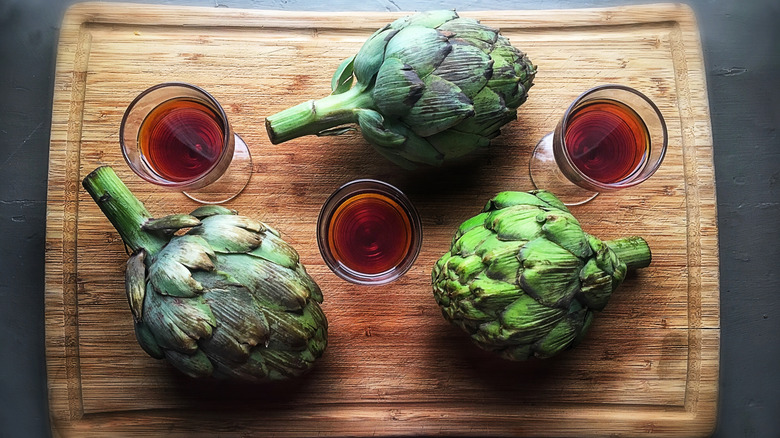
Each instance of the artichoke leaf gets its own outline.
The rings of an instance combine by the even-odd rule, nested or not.
[[[398,152],[400,156],[414,163],[421,163],[435,166],[439,166],[443,163],[444,157],[437,149],[433,147],[427,139],[422,137],[402,124],[393,123],[389,128],[397,132],[402,132],[406,139],[402,147]]]
[[[498,210],[517,205],[523,205],[545,207],[551,206],[547,202],[528,192],[514,191],[505,191],[499,193],[488,202],[484,209],[486,211]]]
[[[327,329],[328,325],[326,315],[320,306],[309,303],[303,310],[303,318],[298,318],[309,331],[316,331],[322,328]]]
[[[590,308],[597,310],[602,310],[606,305],[613,291],[612,276],[607,273],[599,267],[595,259],[590,259],[581,270],[579,275],[582,285],[578,294],[577,298]]]
[[[494,231],[497,235],[498,239],[505,240],[525,240],[529,241],[534,239],[541,235],[541,224],[535,219],[539,212],[539,209],[526,205],[516,205],[510,207],[490,212],[486,222],[486,227]]]
[[[581,328],[579,332],[571,344],[571,347],[578,345],[585,337],[592,323],[594,317],[594,313],[588,309],[583,317]]]
[[[540,237],[527,243],[519,253],[523,268],[517,281],[525,291],[546,306],[567,306],[578,289],[579,283],[579,273],[584,263],[568,251],[542,237]]]
[[[299,310],[305,305],[310,293],[305,282],[297,275],[296,271],[284,268],[276,264],[257,257],[248,257],[242,254],[226,254],[218,260],[217,269],[229,273],[231,278],[248,289],[259,303],[270,308],[289,310]]]
[[[146,291],[146,267],[144,263],[147,254],[143,247],[133,253],[129,258],[127,263],[125,275],[125,289],[129,305],[134,318],[135,322],[141,322],[143,315],[143,304]]]
[[[570,213],[569,209],[554,195],[550,192],[545,190],[537,190],[529,192],[540,200],[546,203],[551,207],[565,212]]]
[[[210,307],[216,318],[220,321],[219,330],[226,330],[241,343],[253,346],[264,344],[270,334],[269,325],[259,305],[251,293],[243,287],[229,287],[221,289],[214,288],[204,293],[203,298]]]
[[[508,283],[514,285],[523,268],[519,258],[519,252],[526,241],[501,241],[494,234],[491,238],[487,239],[483,246],[490,248],[479,252],[483,260],[485,267],[485,275],[490,278],[496,280],[500,280]]]
[[[542,359],[554,356],[569,347],[576,337],[581,325],[576,324],[571,318],[564,318],[543,338],[538,341],[534,344],[534,355]]]
[[[529,295],[524,294],[506,308],[499,319],[503,332],[502,337],[514,343],[530,343],[542,338],[565,315],[566,310],[556,307],[549,307],[538,302]]]
[[[542,232],[547,239],[555,243],[580,258],[584,259],[590,256],[592,252],[587,236],[583,231],[579,223],[571,214],[563,212],[547,213],[542,226]]]
[[[506,106],[511,106],[515,107],[519,106],[518,101],[523,94],[524,89],[521,86],[520,82],[516,77],[504,78],[495,75],[497,71],[495,68],[494,71],[494,75],[488,82],[488,87],[490,88],[501,97]]]
[[[510,45],[509,41],[504,36],[499,36],[490,57],[494,60],[493,75],[489,81],[488,86],[502,96],[507,106],[516,108],[527,100],[527,92],[533,84],[528,80],[535,76],[536,68],[526,61],[522,53]]]
[[[240,219],[236,222],[232,218],[239,216],[231,216],[215,215],[203,219],[201,226],[190,230],[187,234],[200,236],[207,241],[209,245],[215,252],[224,253],[246,253],[252,250],[261,244],[262,237],[259,233],[250,229],[251,226],[263,226],[259,222],[253,221],[246,223]]]
[[[281,266],[288,269],[295,269],[299,262],[299,255],[295,249],[281,238],[271,233],[265,233],[260,245],[249,253],[251,256],[258,257]]]
[[[453,256],[450,260],[449,267],[456,276],[460,282],[465,284],[470,282],[474,276],[478,274],[483,268],[481,257],[474,255],[470,255],[466,257]]]
[[[213,260],[215,253],[205,239],[196,235],[184,235],[170,241],[168,245],[165,247],[161,256],[175,260],[191,270],[202,270],[209,271],[214,268]]]
[[[376,82],[371,92],[375,105],[382,115],[392,118],[402,116],[409,112],[422,95],[425,86],[415,70],[409,65],[397,58],[388,58],[382,65],[378,72]]]
[[[387,128],[384,124],[384,118],[378,111],[361,109],[356,111],[362,135],[368,141],[384,148],[396,148],[402,146],[406,140],[404,136]]]
[[[363,132],[364,137],[368,140],[374,135],[381,135],[391,140],[386,146],[378,145],[377,150],[383,155],[405,168],[411,169],[416,167],[416,163],[422,163],[437,166],[442,164],[443,157],[425,138],[421,137],[412,131],[402,123],[392,122],[385,119],[382,126],[383,132],[374,132],[369,125],[369,130]],[[398,145],[396,141],[392,141],[393,135],[399,135],[405,140]],[[370,112],[359,111],[358,114],[369,116]]]
[[[442,273],[442,269],[446,262],[451,256],[451,252],[449,251],[437,260],[433,267],[431,275],[431,281],[435,283],[437,278]]]
[[[203,289],[202,284],[193,278],[189,269],[175,258],[165,256],[166,247],[156,257],[149,269],[149,283],[155,292],[162,295],[166,295],[174,297],[194,297],[201,293]]]
[[[516,76],[518,64],[522,58],[522,54],[517,49],[512,46],[507,38],[498,34],[495,41],[490,55],[494,62],[495,77],[500,78],[512,78]],[[519,65],[525,65],[521,63]]]
[[[160,296],[162,303],[156,307],[167,321],[171,321],[177,325],[180,330],[192,339],[196,340],[209,337],[217,323],[211,308],[202,297],[191,298],[189,299],[174,297],[164,297]]]
[[[533,355],[533,350],[532,345],[529,344],[525,345],[515,345],[508,347],[498,353],[504,358],[515,361],[522,361],[531,358]]]
[[[231,367],[238,365],[246,361],[251,351],[252,345],[244,343],[234,337],[230,331],[220,326],[215,329],[211,337],[200,341],[200,349],[213,361],[219,361]]]
[[[238,365],[231,365],[229,368],[223,365],[217,370],[222,374],[235,378],[252,381],[258,381],[257,376],[263,376],[269,380],[279,380],[298,376],[307,371],[311,366],[315,359],[313,352],[306,350],[294,353],[286,352],[281,356],[270,351],[264,348],[259,348],[253,350],[245,363]],[[290,369],[284,368],[289,365]]]
[[[296,267],[295,272],[301,280],[301,284],[309,291],[308,295],[309,299],[321,304],[323,301],[323,295],[321,289],[317,283],[309,276],[304,266],[300,264]]]
[[[457,309],[462,319],[467,321],[470,320],[479,323],[490,319],[493,315],[476,306],[473,300],[467,300],[461,300],[457,302]]]
[[[425,90],[415,106],[401,119],[412,131],[421,136],[429,136],[450,128],[467,118],[475,115],[473,103],[456,85],[438,76],[430,75],[424,79],[425,83]]]
[[[268,233],[272,234],[277,237],[281,238],[281,233],[276,229],[272,227],[267,224],[263,224],[263,225]]]
[[[197,340],[211,337],[213,327],[216,323],[209,307],[203,302],[201,297],[187,299],[163,296],[147,291],[146,297],[144,323],[151,331],[160,347],[164,349],[170,349],[182,352],[193,352],[198,348]]]
[[[158,218],[149,219],[142,224],[141,228],[146,231],[175,231],[184,228],[190,228],[200,225],[200,220],[196,217],[186,214],[173,214]]]
[[[379,70],[384,59],[386,47],[388,43],[399,31],[386,26],[378,30],[365,42],[354,58],[353,65],[354,75],[359,83],[367,84],[372,80]]]
[[[274,350],[265,350],[263,356],[269,373],[269,377],[273,380],[279,380],[293,378],[302,374],[310,367],[309,363],[301,358],[299,354],[286,351]]]
[[[200,219],[211,216],[218,215],[237,215],[237,212],[235,210],[229,209],[223,206],[210,204],[212,205],[204,205],[197,208],[190,213],[190,215]]]
[[[477,47],[459,40],[451,41],[454,46],[452,50],[434,70],[432,74],[443,78],[456,85],[468,96],[475,96],[486,86],[488,81],[492,75],[492,66],[494,62],[484,51]]]
[[[505,347],[512,344],[508,340],[510,332],[504,329],[500,321],[493,319],[485,321],[481,321],[476,324],[456,324],[472,333],[471,337],[482,349],[493,350]],[[458,319],[453,321],[461,322],[460,316],[458,313]]]
[[[332,94],[340,94],[350,89],[352,86],[354,79],[354,60],[355,56],[351,56],[351,57],[344,59],[337,68],[332,77],[331,84]]]
[[[164,354],[166,359],[174,366],[186,375],[195,378],[202,378],[211,376],[213,372],[214,368],[211,362],[208,358],[202,351],[198,350],[191,354],[178,352],[173,350],[165,350]]]
[[[236,215],[224,215],[220,216],[212,216],[208,218],[204,218],[203,222],[206,227],[212,226],[218,223],[220,227],[226,227],[231,226],[244,229],[256,233],[264,233],[267,227],[265,224],[258,220],[253,219],[246,216]]]
[[[256,376],[261,376],[268,377],[269,371],[263,356],[264,348],[254,348],[251,352],[247,361],[243,364],[237,367],[234,367],[233,372],[241,375]]]
[[[141,321],[136,321],[134,325],[134,329],[137,341],[144,351],[150,356],[156,359],[163,359],[165,356],[162,348],[159,346],[155,337],[149,326]]]
[[[526,294],[520,294],[517,299],[504,309],[497,319],[489,319],[478,327],[472,338],[479,343],[503,348],[509,345],[522,344],[520,345],[530,344],[543,338],[560,320],[566,316],[566,311],[560,308],[544,306]]]
[[[527,242],[522,240],[501,240],[495,233],[491,232],[487,238],[481,242],[479,247],[475,248],[474,252],[482,258],[486,266],[490,264],[492,260],[498,257],[503,257],[507,252],[510,253],[516,257],[521,247]]]
[[[208,356],[219,356],[234,362],[243,362],[247,360],[252,347],[265,344],[270,336],[269,324],[254,298],[247,290],[239,287],[225,289],[212,289],[203,294],[203,298],[210,306],[219,323],[210,338],[201,341],[201,347]]]
[[[474,306],[488,314],[493,318],[498,317],[503,310],[509,305],[518,299],[524,292],[516,285],[499,280],[494,279],[487,276],[479,275],[469,286],[469,292],[474,296],[473,300]]]
[[[484,87],[472,97],[475,113],[475,117],[466,119],[456,127],[460,131],[481,135],[486,137],[493,138],[499,134],[501,127],[517,118],[517,110],[508,108],[503,98],[489,87]]]
[[[301,349],[306,346],[309,338],[313,335],[314,329],[313,324],[305,324],[293,314],[286,312],[266,312],[266,316],[271,330],[271,336],[268,342],[268,347],[274,349],[291,349],[296,350]]]
[[[471,44],[476,46],[487,53],[491,51],[498,37],[498,30],[481,24],[476,20],[464,17],[460,17],[443,24],[437,28],[440,30],[452,32],[454,35],[453,40],[467,41]]]
[[[429,142],[441,155],[445,156],[449,159],[454,159],[462,157],[473,152],[475,148],[480,148],[487,147],[490,143],[491,138],[479,134],[475,134],[461,131],[455,127],[426,137]]]
[[[619,260],[615,252],[608,247],[604,242],[593,236],[587,235],[588,240],[592,250],[595,254],[595,260],[600,268],[613,277],[613,286],[616,287],[624,280],[627,269],[625,263]]]
[[[482,227],[476,227],[464,233],[456,240],[452,246],[452,252],[465,257],[476,253],[475,249],[481,246],[484,241],[493,234],[491,230],[486,229]]]
[[[488,212],[484,212],[473,216],[461,223],[456,231],[452,242],[453,244],[464,234],[474,228],[483,226],[488,216]]]
[[[402,59],[404,63],[409,65],[417,73],[418,77],[424,80],[452,51],[452,47],[446,34],[431,28],[413,26],[401,29],[387,44],[384,55],[386,59],[393,58]]]
[[[451,279],[447,279],[441,281],[438,285],[439,289],[443,292],[440,297],[448,302],[453,301],[458,301],[470,295],[470,286],[466,284],[463,284],[456,280]]]

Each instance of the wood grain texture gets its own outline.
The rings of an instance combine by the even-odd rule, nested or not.
[[[693,436],[709,434],[715,424],[720,330],[717,231],[710,122],[699,37],[692,12],[684,6],[670,4],[587,10],[462,12],[499,29],[540,67],[537,78],[517,122],[508,125],[489,148],[474,155],[466,165],[410,172],[391,167],[356,132],[338,137],[307,137],[272,146],[264,130],[264,117],[302,101],[328,95],[331,72],[375,30],[402,13],[306,13],[87,3],[71,7],[63,23],[57,61],[51,135],[46,250],[46,339],[51,418],[58,436],[223,436],[392,435]],[[119,121],[127,105],[141,90],[162,81],[183,81],[203,86],[223,104],[234,127],[251,148],[255,171],[246,190],[227,206],[274,225],[295,248],[326,296],[323,307],[330,321],[329,347],[316,369],[298,382],[260,387],[214,382],[194,382],[145,354],[136,343],[122,284],[126,253],[120,238],[79,183],[96,166],[110,164],[153,214],[191,211],[196,205],[181,194],[162,191],[136,178],[125,164],[118,146]],[[477,212],[499,190],[532,190],[526,166],[535,142],[553,127],[567,105],[583,90],[602,83],[621,83],[635,87],[655,100],[669,125],[669,150],[661,169],[647,183],[571,209],[588,231],[606,240],[629,234],[645,236],[653,251],[653,265],[630,276],[598,317],[582,346],[553,360],[509,363],[479,350],[441,317],[430,290],[430,267],[447,248],[456,226]],[[314,240],[317,213],[328,195],[344,182],[363,177],[382,179],[402,188],[416,204],[424,225],[424,243],[416,265],[399,281],[377,288],[342,282],[325,267]]]

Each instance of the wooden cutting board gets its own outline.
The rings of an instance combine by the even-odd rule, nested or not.
[[[716,417],[719,337],[718,249],[711,132],[701,48],[694,16],[688,7],[667,4],[588,10],[461,12],[500,29],[538,65],[538,75],[528,101],[491,147],[475,155],[469,165],[408,173],[386,163],[356,132],[339,137],[308,137],[272,146],[264,130],[264,117],[305,100],[329,94],[330,73],[376,29],[403,13],[309,13],[89,3],[74,6],[65,16],[57,60],[51,135],[46,250],[46,337],[51,419],[56,436],[366,436],[371,435],[696,436],[710,433]],[[291,384],[259,386],[193,381],[145,354],[136,343],[122,283],[126,253],[120,238],[82,188],[79,181],[98,165],[111,165],[154,215],[191,211],[196,205],[180,193],[166,192],[141,181],[123,162],[118,143],[119,120],[128,104],[143,89],[163,81],[184,81],[202,86],[223,103],[236,131],[247,141],[254,158],[254,174],[244,193],[226,205],[275,226],[299,251],[303,262],[326,294],[323,307],[330,321],[329,347],[314,372]],[[481,351],[441,317],[429,286],[431,266],[447,249],[454,229],[500,190],[532,190],[526,163],[537,140],[551,130],[567,105],[582,91],[604,82],[630,85],[649,95],[663,112],[669,127],[669,152],[659,172],[644,184],[571,209],[588,231],[606,240],[634,233],[646,237],[653,251],[653,265],[630,276],[597,319],[582,345],[553,360],[510,363]],[[325,267],[314,242],[316,217],[327,196],[342,183],[363,176],[385,180],[405,190],[421,213],[425,238],[418,261],[402,280],[376,288],[342,282]]]

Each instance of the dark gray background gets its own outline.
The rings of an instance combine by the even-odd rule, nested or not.
[[[777,271],[780,264],[778,251],[780,154],[777,130],[779,122],[780,30],[780,2],[776,0],[691,0],[701,31],[713,128],[721,268],[721,325],[722,329],[719,416],[715,437],[780,437],[780,284]],[[74,0],[0,0],[0,215],[0,437],[43,437],[50,436],[44,350],[44,254],[46,190],[53,76],[59,28],[63,13]],[[402,11],[447,8],[462,10],[501,9],[542,9],[609,6],[647,2],[616,0],[497,0],[486,2],[427,0],[209,0],[161,0],[157,3],[256,9]]]

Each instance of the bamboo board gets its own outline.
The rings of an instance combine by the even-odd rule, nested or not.
[[[461,12],[499,29],[539,65],[539,74],[517,121],[507,126],[491,147],[476,154],[468,165],[408,173],[390,166],[355,133],[337,137],[309,137],[271,146],[264,129],[264,117],[294,104],[329,93],[330,75],[342,59],[354,53],[373,31],[402,13],[307,13],[88,3],[71,7],[63,23],[57,61],[51,135],[46,250],[46,347],[52,425],[56,436],[362,436],[373,435],[704,436],[715,427],[719,339],[718,255],[711,130],[700,42],[694,16],[688,7],[668,4],[585,10]],[[81,187],[80,180],[98,165],[110,164],[153,214],[191,211],[196,205],[181,194],[161,191],[135,177],[123,161],[118,144],[119,121],[127,105],[144,88],[163,81],[184,81],[202,86],[222,102],[235,129],[248,144],[254,158],[254,173],[247,189],[227,206],[274,225],[294,247],[326,296],[323,307],[330,321],[329,348],[314,371],[293,384],[258,386],[192,381],[147,355],[137,346],[122,283],[126,252],[118,235]],[[485,354],[442,318],[429,290],[430,267],[447,248],[456,226],[475,213],[499,190],[532,190],[526,165],[535,142],[553,127],[567,105],[583,90],[602,83],[622,83],[639,89],[656,102],[669,124],[669,152],[659,172],[645,184],[571,208],[588,232],[607,240],[631,233],[646,237],[653,251],[653,265],[629,277],[596,320],[583,344],[553,360],[510,363]],[[405,190],[421,213],[424,229],[423,249],[413,269],[397,282],[378,287],[356,286],[340,280],[325,267],[314,242],[316,217],[327,196],[345,181],[365,177],[385,180]]]

